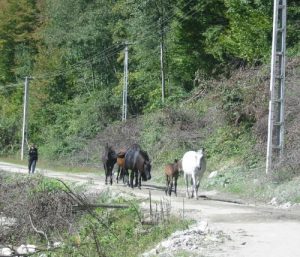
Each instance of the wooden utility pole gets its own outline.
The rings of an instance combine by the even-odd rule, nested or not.
[[[124,68],[124,78],[123,93],[123,97],[122,114],[122,121],[126,121],[127,117],[127,103],[128,85],[128,43],[125,43],[125,47]]]
[[[269,109],[268,130],[267,152],[266,165],[266,172],[267,174],[273,169],[272,163],[273,159],[273,151],[281,160],[283,156],[284,140],[284,112],[285,90],[285,66],[286,44],[286,20],[287,0],[274,0],[273,23],[273,34],[272,47],[271,68],[270,91]]]
[[[29,78],[27,77],[25,77],[24,90],[24,95],[23,100],[24,104],[23,111],[23,120],[22,133],[22,137],[21,154],[21,160],[23,160],[24,156],[25,140],[27,144],[28,126],[27,118],[28,114],[28,101],[29,97],[28,94],[29,82]]]

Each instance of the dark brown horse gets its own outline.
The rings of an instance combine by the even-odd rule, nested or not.
[[[140,149],[142,148],[137,144],[133,144],[132,146],[127,149],[125,156],[125,172],[128,173],[128,170],[131,170],[130,177],[130,181],[129,185],[133,188],[133,181],[135,175],[135,186],[138,186],[138,188],[141,188],[141,180],[146,181],[151,179],[151,166],[148,154],[144,151]]]
[[[179,162],[176,158],[174,161],[174,163],[170,163],[165,166],[165,170],[166,180],[166,187],[165,192],[167,196],[167,193],[170,197],[171,195],[173,184],[173,180],[174,182],[174,192],[177,197],[177,183],[178,177],[180,173],[182,170],[181,159]]]
[[[102,156],[102,160],[105,172],[105,176],[106,176],[105,180],[105,184],[107,184],[107,180],[109,176],[111,186],[112,184],[112,173],[115,162],[116,164],[117,159],[117,155],[115,151],[112,146],[108,146],[108,144],[106,144],[104,152]]]

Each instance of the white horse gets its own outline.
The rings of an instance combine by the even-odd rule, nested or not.
[[[182,169],[183,169],[186,186],[186,195],[188,198],[190,197],[188,188],[189,186],[189,178],[191,178],[192,188],[192,197],[198,198],[198,190],[200,183],[202,177],[206,169],[206,159],[205,155],[204,148],[202,148],[197,151],[189,151],[185,153],[182,159]]]

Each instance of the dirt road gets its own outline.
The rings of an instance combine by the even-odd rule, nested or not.
[[[172,196],[171,201],[172,211],[175,213],[181,213],[184,204],[184,215],[189,218],[207,222],[209,229],[215,231],[221,231],[227,236],[227,240],[215,244],[205,256],[218,257],[223,257],[227,256],[236,257],[294,257],[300,256],[300,210],[299,206],[283,208],[242,203],[236,203],[228,201],[221,201],[225,197],[214,191],[200,192],[207,197],[198,200],[190,199],[184,199],[184,190],[179,188],[179,193],[177,198]],[[128,193],[133,193],[137,196],[146,199],[149,195],[149,190],[151,190],[152,200],[159,200],[164,196],[163,187],[149,183],[142,186],[142,190],[135,189],[133,190],[121,185],[105,186],[103,176],[92,174],[71,174],[46,170],[38,170],[36,171],[50,177],[82,183],[88,182],[91,188],[95,190],[101,190],[109,188],[113,191]],[[0,170],[23,173],[27,173],[27,168],[24,166],[14,165],[0,162]]]

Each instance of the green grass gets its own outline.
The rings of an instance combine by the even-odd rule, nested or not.
[[[102,254],[101,256],[119,257],[120,256],[138,256],[142,253],[153,247],[162,240],[168,237],[177,230],[185,230],[191,222],[182,220],[178,218],[172,217],[166,222],[156,225],[144,225],[140,222],[141,212],[138,206],[138,202],[134,201],[130,203],[130,208],[119,210],[110,210],[98,208],[95,212],[98,218],[95,217],[88,214],[84,215],[76,226],[78,228],[77,232],[70,236],[66,236],[64,239],[65,247],[57,252],[52,253],[50,257],[65,256],[99,256],[97,252],[97,244],[99,245],[98,249]],[[117,203],[128,203],[128,202],[116,199]]]
[[[181,250],[177,252],[176,252],[174,256],[175,257],[205,257],[204,255],[200,255],[186,250]]]
[[[39,159],[36,167],[40,169],[47,169],[55,171],[65,172],[74,173],[97,173],[104,174],[104,171],[102,167],[98,169],[99,168],[91,167],[87,167],[83,166],[79,167],[74,166],[72,167],[58,163],[52,162],[54,161],[43,160]],[[27,158],[23,160],[13,157],[0,157],[0,161],[9,163],[14,164],[22,165],[27,167],[28,163]]]
[[[73,222],[71,231],[56,231],[55,227],[47,226],[47,233],[50,240],[63,242],[63,247],[50,252],[46,252],[48,257],[69,256],[77,257],[82,256],[108,256],[113,257],[126,256],[135,257],[152,248],[160,241],[170,236],[173,232],[185,229],[193,222],[172,216],[166,220],[162,221],[158,224],[145,224],[141,222],[143,214],[139,207],[139,199],[134,199],[129,201],[122,197],[114,198],[110,190],[109,190],[90,200],[95,204],[99,203],[122,204],[129,205],[129,208],[121,209],[113,209],[99,208],[88,211],[77,212],[73,214],[77,217]],[[22,202],[25,210],[28,206],[25,204],[31,204],[31,198],[36,200],[43,199],[43,204],[47,204],[47,197],[35,197],[50,195],[54,192],[64,192],[64,186],[56,180],[48,178],[38,175],[33,177],[25,176],[21,174],[3,174],[2,177],[6,182],[11,184],[10,190],[16,189],[13,187],[21,181],[25,185],[28,199]],[[35,232],[24,235],[28,240],[34,244],[45,244],[43,239],[35,237]],[[71,184],[67,185],[75,192],[78,191]],[[53,205],[54,209],[56,203],[52,201],[48,203]],[[46,215],[39,218],[47,219]],[[54,238],[59,233],[59,239]],[[56,215],[52,217],[61,218]],[[80,191],[79,195],[85,191]],[[14,202],[9,203],[14,205]]]
[[[300,190],[299,185],[300,181],[300,177],[293,178],[278,182],[273,180],[272,176],[265,174],[265,168],[250,169],[245,166],[232,166],[218,172],[217,176],[210,179],[204,178],[202,183],[202,188],[209,190],[215,189],[221,192],[231,194],[235,197],[243,198],[251,202],[253,201],[257,202],[268,203],[274,196],[279,204],[287,202],[296,203],[300,203]]]

